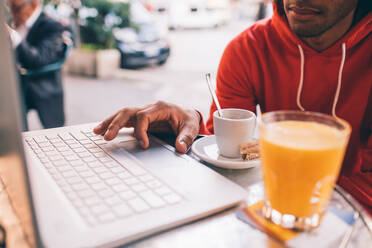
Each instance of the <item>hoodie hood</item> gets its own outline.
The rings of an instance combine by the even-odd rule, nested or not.
[[[339,40],[330,47],[322,52],[318,52],[310,47],[306,44],[295,34],[294,34],[290,28],[285,14],[282,0],[276,0],[273,5],[274,11],[274,15],[272,18],[272,23],[274,27],[279,34],[280,37],[295,49],[297,49],[297,45],[301,45],[306,53],[314,53],[321,54],[325,56],[332,56],[341,54],[341,47],[344,42],[347,49],[349,49],[355,46],[367,36],[372,32],[372,8],[370,3],[364,3],[367,1],[363,0],[359,5],[367,5],[359,8],[358,6],[356,15],[363,11],[364,17],[356,23],[354,23],[353,27]]]

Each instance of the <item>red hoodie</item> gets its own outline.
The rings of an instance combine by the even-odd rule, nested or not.
[[[299,39],[290,29],[284,15],[279,14],[275,6],[274,16],[270,19],[258,22],[243,32],[230,42],[223,54],[218,71],[216,92],[222,108],[241,108],[255,111],[256,104],[260,105],[262,112],[278,110],[299,110],[302,106],[305,110],[320,112],[332,115],[333,105],[337,102],[334,111],[337,116],[349,122],[352,126],[352,133],[339,180],[339,184],[357,198],[372,215],[372,11],[356,24],[338,41],[325,51],[319,52],[311,48]],[[212,114],[217,108],[212,104],[209,119],[206,126],[201,125],[201,133],[213,133],[213,125]],[[339,85],[340,87],[339,97],[335,96]],[[343,43],[346,49],[343,53]],[[303,71],[303,80],[300,79]]]

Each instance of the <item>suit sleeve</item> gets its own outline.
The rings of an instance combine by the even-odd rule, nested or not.
[[[61,24],[57,23],[54,27],[50,27],[46,29],[38,34],[30,34],[33,35],[39,35],[40,39],[37,43],[31,44],[28,39],[24,39],[16,48],[16,53],[18,61],[24,68],[29,69],[35,69],[56,62],[61,59],[64,51],[63,35],[63,28]]]
[[[245,46],[244,43],[239,40],[235,39],[226,48],[223,55],[218,69],[216,94],[220,102],[221,108],[239,108],[249,110],[255,112],[257,101],[253,85],[251,82],[251,67],[249,64],[253,62],[254,58],[252,55],[248,56],[250,48]],[[206,125],[207,130],[211,133],[214,133],[213,126],[213,114],[216,109],[215,103],[212,103],[210,110],[210,115]]]

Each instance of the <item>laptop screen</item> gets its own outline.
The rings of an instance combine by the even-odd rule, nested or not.
[[[32,207],[30,196],[29,186],[21,136],[21,112],[19,84],[16,75],[12,49],[8,33],[5,24],[5,10],[4,1],[0,1],[0,47],[1,51],[0,76],[0,181],[4,189],[8,195],[8,199],[1,198],[1,205],[5,202],[9,202],[13,209],[4,216],[7,220],[0,220],[0,225],[3,225],[7,233],[7,241],[9,246],[16,246],[10,243],[20,231],[14,224],[14,218],[18,218],[23,228],[24,239],[32,247],[36,247],[36,240]],[[6,223],[13,223],[7,227]],[[13,212],[16,216],[11,216]]]

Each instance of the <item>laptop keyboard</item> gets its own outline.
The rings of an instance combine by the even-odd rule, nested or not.
[[[57,184],[86,222],[91,225],[116,221],[136,214],[140,214],[169,205],[181,203],[181,196],[144,168],[139,161],[118,145],[104,140],[102,136],[96,135],[90,131],[80,131],[47,136],[26,137],[25,141],[31,148]]]

